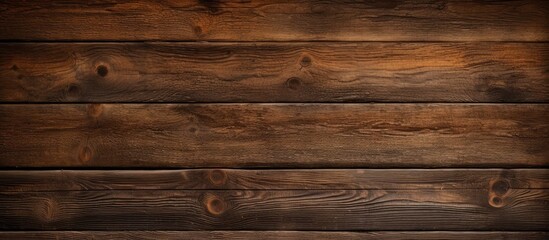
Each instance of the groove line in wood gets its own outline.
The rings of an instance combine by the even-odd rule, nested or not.
[[[215,169],[197,169],[192,170],[76,170],[0,171],[0,192],[69,191],[133,190],[212,190],[216,189],[239,190],[290,190],[313,189],[366,190],[381,189],[385,190],[456,189],[489,189],[504,193],[509,189],[549,189],[549,170],[545,169],[437,169],[429,170],[407,169],[348,169],[256,170]]]
[[[413,240],[454,240],[473,239],[496,240],[506,239],[507,240],[546,240],[549,236],[548,232],[530,232],[526,231],[516,232],[477,232],[467,231],[459,232],[437,231],[425,231],[405,232],[401,231],[365,232],[346,232],[324,231],[31,231],[23,232],[10,231],[6,232],[0,232],[0,238],[11,239],[29,240],[42,239],[74,239],[78,240],[113,239],[131,239],[154,240],[158,239],[173,240],[185,239],[190,240],[213,239],[247,239],[280,240],[311,239],[322,240],[336,239],[357,240],[400,240],[404,239]]]

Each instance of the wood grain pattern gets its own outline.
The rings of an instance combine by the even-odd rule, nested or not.
[[[455,240],[472,239],[495,240],[545,240],[549,237],[549,233],[545,232],[457,232],[439,231],[417,232],[331,232],[305,231],[113,231],[34,231],[30,232],[0,232],[0,239],[17,239],[22,240],[49,239],[56,240],[60,239],[75,240],[85,240],[108,239],[115,240],[128,239],[151,240],[163,239],[166,240],[178,240],[182,239],[191,240],[198,240],[209,239],[213,240],[238,239],[248,240],[251,239],[274,240],[293,240],[304,239],[327,240],[339,239],[352,240]]]
[[[244,190],[293,189],[388,189],[395,190],[444,189],[494,189],[499,192],[503,192],[509,189],[549,189],[549,170],[545,169],[433,169],[429,170],[419,169],[316,169],[264,170],[212,169],[190,169],[188,170],[42,170],[34,171],[30,170],[22,171],[18,170],[0,171],[0,192],[63,191],[120,190],[188,190],[195,189],[199,190],[222,189]]]
[[[0,1],[0,239],[344,239],[357,240],[436,239],[537,240],[549,238],[549,3],[535,0],[263,0],[259,1],[201,0],[98,0],[80,1],[30,0],[26,1]]]
[[[546,166],[549,161],[548,137],[549,133],[549,105],[541,104],[498,105],[484,104],[461,105],[449,104],[152,104],[65,104],[61,105],[41,104],[16,105],[5,104],[0,106],[0,167],[194,167],[304,167],[308,168],[355,167],[519,167]]]
[[[549,45],[542,43],[314,43],[66,43],[44,44],[0,44],[0,101],[9,102],[545,102],[549,101]]]
[[[503,192],[496,191],[459,189],[461,190],[259,190],[251,191],[229,190],[145,190],[34,192],[0,192],[0,228],[4,230],[432,230],[549,230],[549,208],[549,191],[542,189],[509,189]]]
[[[0,6],[0,40],[187,40],[242,41],[324,41],[329,40],[348,41],[549,41],[548,28],[549,9],[545,1],[527,0],[507,1],[503,0],[479,1],[444,0],[440,1],[420,0],[354,1],[336,0],[325,1],[317,0],[296,1],[278,0],[252,1],[173,1],[129,0],[108,1],[100,0],[76,2],[34,0],[30,1],[1,1]]]

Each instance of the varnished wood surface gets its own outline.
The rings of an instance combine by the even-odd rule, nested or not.
[[[402,41],[548,41],[549,37],[547,30],[549,9],[544,1],[530,0],[504,1],[469,1],[453,0],[431,1],[394,0],[380,1],[309,0],[303,1],[272,0],[258,1],[155,1],[151,0],[85,1],[70,1],[35,0],[31,1],[3,1],[0,5],[0,40],[132,40],[271,41]]]
[[[192,240],[215,239],[213,240],[238,239],[249,240],[253,239],[270,240],[304,240],[308,239],[323,240],[341,239],[350,240],[457,240],[472,239],[495,240],[544,240],[549,238],[548,232],[456,232],[438,231],[416,232],[330,232],[308,231],[117,231],[59,231],[55,232],[47,231],[17,232],[11,232],[0,232],[0,238],[5,239],[35,240],[36,239],[64,239],[85,240],[108,239],[116,240],[127,239],[154,240],[160,239],[171,240],[179,240],[181,239]]]
[[[326,169],[254,170],[232,169],[190,169],[188,170],[24,170],[0,171],[0,192],[69,191],[116,190],[201,190],[222,189],[245,190],[331,189],[346,189],[365,190],[370,189],[401,190],[474,189],[492,189],[498,192],[504,192],[510,189],[549,189],[549,170],[543,169],[433,169],[429,170],[421,169]]]
[[[342,168],[347,167],[523,167],[544,166],[548,163],[549,107],[544,104],[512,104],[504,105],[482,104],[461,105],[451,104],[152,104],[37,104],[18,105],[5,104],[0,106],[0,167],[161,167],[165,168],[186,167],[276,167]]]
[[[12,43],[0,45],[0,101],[7,102],[547,102],[549,98],[549,46],[543,43],[327,43],[308,43],[70,43],[30,44]]]
[[[5,230],[449,230],[548,230],[549,202],[549,191],[542,189],[509,189],[502,191],[470,189],[448,190],[421,190],[144,190],[33,192],[0,192],[0,229]]]

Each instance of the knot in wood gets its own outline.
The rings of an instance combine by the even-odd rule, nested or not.
[[[293,90],[294,90],[300,87],[301,85],[302,84],[300,79],[296,77],[291,77],[293,78],[289,78],[286,82],[287,87]]]
[[[300,64],[301,66],[306,67],[310,66],[312,62],[311,58],[307,56],[305,56],[301,59]]]
[[[58,205],[55,199],[51,198],[46,198],[37,204],[37,208],[36,211],[41,220],[45,222],[46,223],[54,221],[57,215],[58,207]]]
[[[492,196],[489,201],[490,206],[497,208],[501,208],[501,207],[505,206],[504,199],[498,196]]]
[[[500,196],[505,195],[508,191],[510,188],[510,186],[508,182],[504,180],[497,180],[492,184],[491,189],[494,193]]]
[[[93,153],[92,149],[88,146],[83,146],[80,150],[78,157],[81,162],[87,162],[92,159],[93,155]]]
[[[226,180],[227,180],[227,176],[225,172],[221,170],[214,170],[209,173],[209,179],[211,183],[217,186],[225,184]]]
[[[210,195],[205,198],[205,202],[206,208],[209,213],[213,215],[219,215],[223,213],[226,209],[226,204],[219,196],[215,195]]]
[[[103,65],[99,65],[96,69],[96,73],[100,76],[102,77],[106,77],[108,73],[109,72],[107,67]]]
[[[67,92],[67,96],[72,97],[78,97],[78,96],[80,93],[80,88],[76,85],[72,84],[68,86],[66,92]]]

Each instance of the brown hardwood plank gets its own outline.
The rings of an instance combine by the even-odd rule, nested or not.
[[[275,0],[253,1],[171,1],[133,0],[103,1],[99,0],[76,2],[34,0],[30,1],[4,1],[0,3],[0,40],[184,40],[261,41],[291,41],[296,40],[337,41],[549,41],[548,5],[544,1],[530,0],[502,1],[471,1],[451,0],[433,1],[421,0],[355,1],[333,0],[328,1],[314,0],[299,1]]]
[[[111,239],[113,240],[124,239],[157,240],[155,239],[176,240],[184,239],[189,240],[216,239],[239,239],[286,240],[308,239],[325,240],[339,239],[354,240],[452,240],[474,239],[495,240],[544,240],[549,238],[549,233],[545,232],[459,232],[438,231],[418,232],[333,232],[311,231],[43,231],[15,232],[0,232],[0,239],[18,239],[22,240],[47,239],[69,239],[82,240]]]
[[[228,190],[145,190],[34,192],[0,192],[0,228],[4,230],[432,230],[549,230],[549,208],[549,191],[545,189],[509,189],[505,191],[473,190],[468,189],[444,190],[262,190],[250,191]]]
[[[9,102],[362,102],[549,102],[549,45],[544,43],[316,43],[96,43],[0,44],[0,101]]]
[[[227,167],[231,168],[264,167],[342,168],[347,167],[491,167],[522,167],[545,166],[549,163],[549,121],[549,104],[514,104],[504,105],[482,104],[244,104],[55,104],[22,105],[0,104],[0,167],[187,167]]]
[[[19,192],[41,191],[116,190],[186,190],[195,189],[199,190],[218,189],[249,190],[286,189],[390,189],[394,190],[443,189],[497,189],[497,191],[506,191],[506,189],[542,189],[549,188],[549,170],[543,169],[426,169],[325,169],[257,170],[217,169],[194,169],[192,170],[54,170],[0,171],[0,192],[14,191]]]

